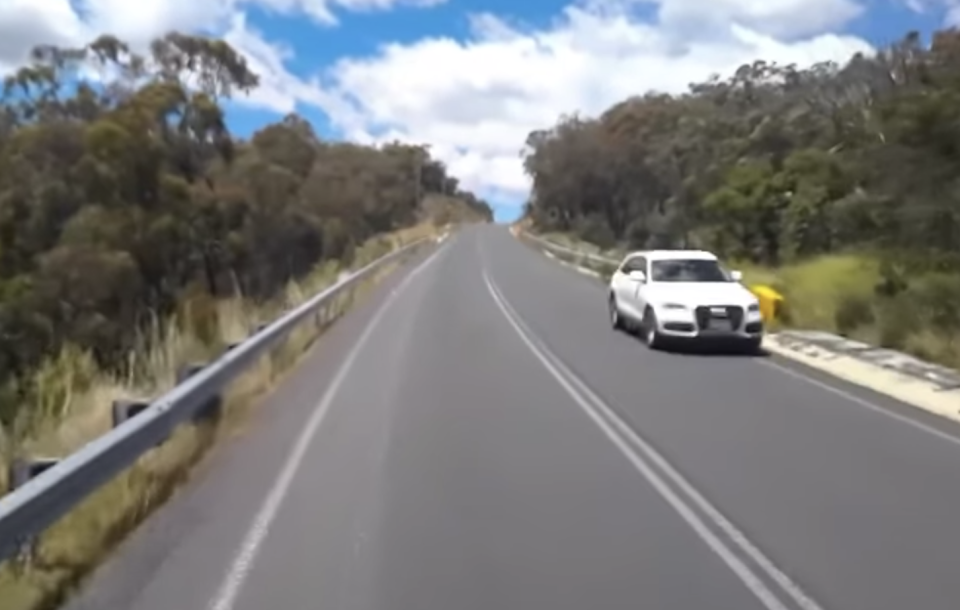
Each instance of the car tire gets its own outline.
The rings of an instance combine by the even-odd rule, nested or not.
[[[762,353],[762,336],[757,338],[752,338],[747,340],[742,347],[744,352],[749,355],[758,355]]]
[[[615,330],[625,330],[625,323],[622,315],[620,312],[616,302],[616,298],[612,293],[608,300],[608,315],[611,323],[611,327]]]
[[[647,307],[644,312],[643,319],[640,326],[643,340],[647,347],[651,349],[659,349],[662,343],[661,336],[657,329],[657,323],[656,316],[652,308]]]

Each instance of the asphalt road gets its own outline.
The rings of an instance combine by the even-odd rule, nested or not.
[[[519,243],[502,226],[468,228],[427,257],[397,273],[329,331],[299,369],[258,410],[246,433],[215,454],[191,485],[130,538],[67,607],[71,610],[690,610],[953,610],[960,606],[960,443],[947,423],[931,423],[947,434],[934,434],[885,414],[923,418],[906,407],[768,358],[649,352],[638,340],[608,327],[602,286]]]

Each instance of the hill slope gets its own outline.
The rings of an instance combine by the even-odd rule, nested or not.
[[[185,303],[240,294],[259,301],[276,296],[286,284],[326,261],[350,261],[357,246],[374,236],[412,226],[431,214],[420,200],[425,193],[453,193],[448,202],[481,217],[490,215],[489,207],[471,194],[461,192],[442,164],[422,148],[395,143],[377,148],[320,140],[306,120],[293,114],[256,132],[248,141],[230,135],[219,99],[256,88],[259,79],[226,42],[174,34],[154,42],[149,57],[136,57],[121,41],[106,35],[82,49],[37,48],[33,63],[5,80],[0,114],[0,337],[0,425],[9,423],[32,399],[29,378],[41,361],[71,344],[92,352],[101,368],[123,369],[128,353],[143,339],[138,331],[157,319],[183,313]],[[116,75],[108,82],[77,79],[88,71]]]

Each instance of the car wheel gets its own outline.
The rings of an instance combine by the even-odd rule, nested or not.
[[[649,307],[645,310],[641,326],[644,343],[651,349],[659,349],[661,342],[661,338],[657,328],[657,323],[655,314],[652,309]]]
[[[762,338],[760,337],[748,339],[743,346],[744,352],[750,355],[756,355],[762,353]]]
[[[624,321],[617,305],[615,296],[611,294],[608,301],[608,308],[611,325],[614,330],[620,330],[624,329]]]

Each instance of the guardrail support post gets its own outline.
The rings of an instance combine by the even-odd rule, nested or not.
[[[54,458],[16,460],[10,466],[11,493],[0,496],[0,563],[19,555],[21,559],[33,560],[39,548],[35,542],[48,527],[66,515],[98,489],[106,481],[117,475],[151,449],[160,438],[169,438],[175,428],[188,420],[196,424],[208,417],[221,415],[224,388],[249,370],[258,359],[270,356],[275,350],[276,337],[259,336],[246,339],[243,351],[250,351],[244,358],[220,356],[210,363],[188,365],[177,371],[176,381],[178,386],[158,397],[141,400],[119,400],[111,406],[114,424],[136,417],[136,424],[108,431],[95,445],[91,443],[67,462],[47,475],[47,485],[36,493],[29,493],[29,486],[18,489],[62,460]],[[320,319],[332,322],[340,316],[343,296],[361,279],[375,276],[388,264],[429,242],[418,240],[400,250],[370,263],[353,275],[342,276],[343,282],[323,290],[276,321],[278,335],[288,333],[300,324],[309,323],[317,308],[324,308]],[[189,389],[182,383],[209,366],[212,378]],[[162,402],[165,408],[155,410],[146,406],[145,402],[156,404]],[[259,324],[254,335],[266,330],[267,324]],[[240,344],[224,346],[228,352]],[[11,563],[19,569],[21,563],[15,560]]]
[[[111,411],[113,427],[116,428],[126,421],[135,417],[146,410],[150,406],[151,402],[145,399],[117,399],[113,401]],[[156,446],[160,446],[168,440],[168,435],[158,442]]]
[[[58,463],[60,458],[15,458],[9,466],[8,478],[9,484],[8,492],[13,492]],[[34,557],[36,549],[36,538],[24,537],[19,544],[20,549],[17,560],[22,563],[28,563]]]
[[[220,416],[222,409],[222,395],[218,392],[201,406],[197,411],[194,417],[194,422],[209,421],[215,420]],[[191,363],[180,368],[177,372],[176,382],[178,385],[202,370],[207,365],[200,363]]]
[[[118,399],[113,401],[111,411],[113,428],[116,428],[129,419],[138,415],[148,408],[150,403],[146,400],[124,399]]]

